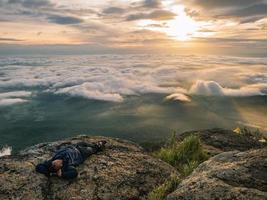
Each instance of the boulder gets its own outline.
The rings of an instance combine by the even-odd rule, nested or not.
[[[79,136],[74,138],[56,142],[39,144],[21,151],[18,155],[4,157],[0,158],[0,199],[43,200],[67,200],[71,199],[80,200],[127,200],[132,199],[139,200],[146,199],[148,193],[153,190],[156,186],[161,184],[172,176],[179,176],[176,170],[172,167],[164,162],[152,157],[144,152],[141,147],[131,142],[119,139],[115,139],[100,137]],[[63,146],[82,141],[89,142],[94,142],[105,139],[108,142],[104,151],[98,153],[90,157],[81,165],[77,169],[79,173],[78,177],[73,180],[64,180],[56,177],[48,178],[41,174],[35,173],[35,166],[40,162],[51,157],[57,149],[62,148]]]
[[[216,155],[200,165],[193,173],[193,174],[181,182],[177,189],[172,193],[168,195],[167,200],[244,200],[262,200],[267,199],[267,149],[250,150],[243,152],[235,151],[227,152]]]
[[[199,135],[200,138],[204,148],[211,156],[224,152],[229,151],[236,151],[234,150],[243,151],[248,151],[246,150],[261,148],[266,147],[267,144],[265,143],[260,142],[254,138],[242,135],[236,133],[231,130],[227,130],[218,128],[217,128],[212,129],[195,131],[185,132],[181,134],[177,135],[177,140],[181,141],[186,137],[192,134],[197,135]]]

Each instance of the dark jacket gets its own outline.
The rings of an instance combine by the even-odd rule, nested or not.
[[[84,159],[81,153],[78,149],[77,147],[73,146],[68,146],[64,148],[56,152],[56,153],[52,158],[51,160],[61,159],[65,165],[73,166],[77,166],[83,163],[84,161]]]
[[[78,174],[76,169],[75,168],[75,167],[84,162],[84,158],[79,150],[74,146],[68,146],[56,152],[56,154],[49,160],[39,164],[36,167],[36,171],[45,175],[48,177],[57,175],[55,174],[57,173],[53,170],[52,165],[52,161],[59,159],[63,160],[63,166],[61,169],[62,174],[62,178],[71,179],[77,177]]]

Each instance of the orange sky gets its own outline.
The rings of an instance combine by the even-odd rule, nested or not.
[[[166,50],[175,52],[177,50],[199,52],[218,51],[216,52],[231,51],[246,52],[248,48],[256,54],[266,52],[267,42],[267,0],[205,0],[128,0],[106,1],[92,0],[88,1],[76,0],[63,0],[59,1],[51,0],[0,0],[0,21],[1,25],[0,36],[0,40],[1,48],[10,45],[87,45],[93,48],[100,47],[104,49],[116,48],[146,50]]]

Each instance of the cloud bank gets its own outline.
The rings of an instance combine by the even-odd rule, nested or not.
[[[267,94],[267,59],[263,58],[244,58],[219,56],[173,55],[93,55],[89,56],[64,56],[42,57],[37,58],[21,57],[0,58],[1,71],[0,76],[0,88],[4,91],[10,90],[11,92],[0,93],[1,105],[11,105],[17,103],[23,103],[30,99],[31,91],[46,92],[58,95],[66,95],[104,101],[122,102],[126,96],[154,93],[166,95],[166,99],[187,102],[191,101],[190,96],[194,95],[217,96],[248,96],[263,95]]]

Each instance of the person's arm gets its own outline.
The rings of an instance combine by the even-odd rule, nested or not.
[[[57,174],[58,176],[63,178],[66,179],[73,179],[77,177],[78,175],[78,173],[76,169],[74,168],[76,167],[70,166],[66,167],[64,170],[60,170]]]
[[[42,163],[38,164],[35,168],[35,170],[39,173],[43,174],[48,177],[52,176],[51,175],[49,169],[49,162],[51,161],[45,161]]]

